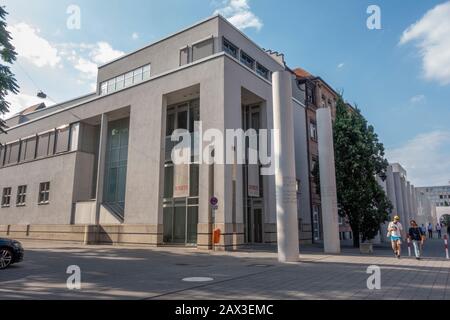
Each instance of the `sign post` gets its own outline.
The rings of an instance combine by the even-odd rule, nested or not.
[[[210,200],[212,224],[213,228],[212,237],[213,250],[215,246],[215,245],[219,243],[220,243],[220,230],[215,228],[216,218],[216,210],[218,210],[218,205],[219,201],[217,197],[213,196]]]

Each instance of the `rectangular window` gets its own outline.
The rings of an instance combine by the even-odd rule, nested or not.
[[[0,145],[0,167],[4,166],[3,165],[5,153],[6,147],[5,145]]]
[[[55,153],[58,153],[67,152],[69,149],[70,126],[66,125],[56,129],[56,142]]]
[[[27,161],[35,159],[36,153],[37,138],[35,135],[34,137],[28,138],[24,140],[22,140],[21,152],[21,156],[20,161]]]
[[[268,80],[269,78],[269,70],[260,64],[258,62],[257,64],[256,70],[257,74],[258,74],[264,78]]]
[[[49,203],[49,202],[50,182],[43,182],[45,183],[40,183],[39,192],[38,204],[45,204]]]
[[[124,83],[125,79],[125,75],[122,75],[116,78],[116,91],[123,89],[125,85]]]
[[[316,123],[312,122],[310,122],[310,138],[315,141],[317,141],[317,127]]]
[[[143,77],[142,70],[143,72],[142,68],[138,68],[140,69],[136,69],[133,74],[133,80],[134,84],[138,84],[138,83],[142,82]]]
[[[11,191],[11,187],[7,187],[3,189],[1,205],[3,207],[9,207],[10,205]]]
[[[116,80],[114,79],[112,79],[108,81],[108,93],[112,93],[116,91]]]
[[[48,155],[50,154],[49,149],[50,134],[48,131],[47,133],[41,134],[38,137],[37,158],[49,156]]]
[[[80,128],[80,124],[78,123],[74,123],[76,124],[72,124],[70,130],[70,151],[76,151],[78,150],[79,138]]]
[[[143,81],[149,80],[151,76],[151,65],[147,65],[143,67]]]
[[[130,72],[125,75],[125,87],[129,87],[129,86],[133,85],[133,77],[134,73],[132,72]]]
[[[189,63],[189,47],[187,47],[180,50],[180,66],[181,66],[185,65]]]
[[[237,59],[238,55],[238,48],[226,39],[224,37],[223,42],[223,51],[227,53]]]
[[[7,145],[7,147],[5,157],[5,165],[18,163],[19,159],[20,143],[20,141],[18,141]]]
[[[213,54],[214,52],[214,38],[211,38],[196,44],[192,45],[192,61],[196,61],[209,56]]]
[[[255,69],[255,60],[245,53],[246,52],[241,51],[241,57],[240,59],[242,63],[248,67],[253,70]]]
[[[23,206],[26,204],[26,200],[27,186],[25,185],[23,185],[18,187],[16,203],[17,206]]]
[[[102,84],[101,82],[100,89],[100,94],[102,95],[106,95],[108,92],[108,84],[107,82],[103,82]]]

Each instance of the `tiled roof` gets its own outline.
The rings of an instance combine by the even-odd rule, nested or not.
[[[17,115],[26,115],[33,112],[46,108],[46,107],[45,103],[41,103],[34,105],[27,108],[18,113]]]
[[[297,77],[302,78],[309,78],[314,76],[307,71],[301,68],[297,68],[293,70]]]

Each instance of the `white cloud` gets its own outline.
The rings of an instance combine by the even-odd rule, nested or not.
[[[263,23],[260,18],[255,15],[251,10],[249,4],[248,5],[249,0],[223,0],[222,3],[222,7],[216,10],[213,14],[221,14],[226,18],[234,25],[238,28],[242,30],[249,28],[254,28],[259,31],[263,27]]]
[[[19,56],[25,58],[38,67],[43,67],[47,66],[54,67],[58,66],[61,60],[57,48],[53,46],[45,39],[40,36],[40,30],[33,27],[23,22],[21,22],[10,26],[9,25],[8,30],[13,38],[12,43],[15,46]]]
[[[5,118],[9,118],[13,116],[24,109],[37,104],[44,102],[48,106],[54,105],[54,102],[48,99],[42,99],[32,95],[22,93],[15,95],[11,94],[7,95],[6,99],[10,104],[10,112],[3,117]]]
[[[104,64],[113,60],[125,54],[124,53],[124,52],[117,50],[113,49],[111,45],[109,43],[105,42],[98,42],[94,47],[90,54],[91,57],[93,61],[94,62],[98,64]]]
[[[346,65],[343,63],[339,63],[341,64],[338,64],[337,68],[340,69],[344,67]]]
[[[95,79],[97,75],[98,66],[94,63],[91,61],[84,58],[80,57],[74,66],[75,68],[81,72],[83,76],[88,78],[89,79]]]
[[[446,185],[450,178],[450,148],[447,147],[450,140],[450,131],[446,130],[437,130],[431,132],[419,135],[409,141],[404,145],[397,148],[389,149],[386,152],[388,160],[392,163],[397,162],[403,165],[408,173],[409,180],[416,186]]]
[[[133,32],[131,36],[133,40],[135,40],[139,39],[139,34],[137,32]]]
[[[425,95],[421,94],[419,95],[414,96],[410,99],[410,103],[413,104],[420,104],[425,102],[426,100],[426,99]]]
[[[401,45],[414,41],[419,49],[422,60],[425,80],[436,81],[443,85],[450,85],[450,0],[437,6],[430,10],[418,21],[409,27],[404,31],[400,41]]]

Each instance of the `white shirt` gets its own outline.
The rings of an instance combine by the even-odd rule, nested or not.
[[[401,231],[403,231],[403,228],[400,222],[394,223],[396,222],[390,222],[388,229],[390,229],[392,228],[396,230],[391,231],[391,236],[400,237],[401,237]]]

